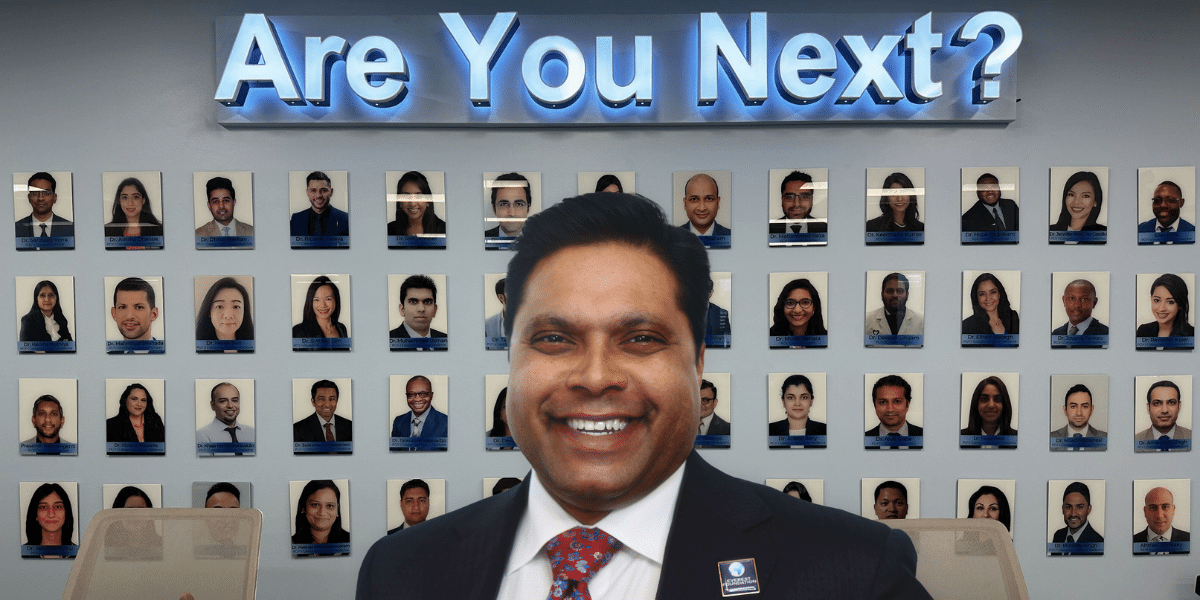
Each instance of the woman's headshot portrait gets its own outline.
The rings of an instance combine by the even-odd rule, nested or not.
[[[507,416],[508,374],[503,375],[485,375],[485,446],[487,450],[513,450],[517,449],[515,442],[512,438]]]
[[[106,196],[113,199],[109,209],[110,219],[105,225],[106,249],[162,249],[164,231],[162,222],[155,212],[156,205],[161,211],[161,172],[139,172],[135,173],[103,173],[103,188]],[[136,238],[134,242],[118,238]]]
[[[986,518],[1000,521],[1012,536],[1013,515],[1010,498],[1015,498],[1015,480],[997,480],[959,479],[957,492],[958,502],[958,518]]]
[[[390,171],[385,174],[389,192],[394,190],[394,195],[388,194],[388,202],[393,205],[392,218],[387,225],[388,247],[393,248],[422,247],[426,248],[437,247],[444,248],[446,243],[446,223],[443,217],[445,211],[444,172],[428,172],[412,171],[402,172]]]
[[[820,479],[792,478],[769,478],[764,481],[766,486],[774,489],[795,499],[816,504],[823,504],[824,496],[824,481]]]
[[[348,480],[325,480],[291,481],[292,496],[296,503],[296,509],[291,544],[350,544],[350,534],[346,528],[349,518],[343,519],[343,512],[349,512]],[[293,550],[293,555],[304,556],[312,556],[345,554],[349,551],[334,547],[326,549],[315,549]],[[296,488],[303,486],[297,495]]]
[[[818,273],[770,273],[770,285],[776,296],[771,315],[771,323],[768,334],[771,347],[824,347],[828,345],[827,334],[820,290],[827,287],[827,272]],[[788,338],[811,338],[811,336],[821,336],[814,339],[805,339],[797,340]]]
[[[1107,184],[1108,169],[1102,167],[1079,170],[1063,167],[1051,167],[1051,197],[1061,192],[1061,201],[1057,211],[1051,206],[1049,231],[1051,244],[1104,244],[1107,238],[1107,212],[1103,207],[1104,188]]]
[[[824,395],[826,382],[824,373],[800,374],[785,374],[773,373],[768,375],[768,389],[778,392],[778,396],[769,400],[768,416],[770,420],[768,426],[768,436],[773,438],[777,436],[827,436],[827,428],[824,420],[826,413]],[[769,440],[769,447],[774,448],[804,447],[821,448],[827,447],[823,439],[819,442],[795,444],[791,443],[776,443]],[[821,402],[818,403],[818,389],[821,393]]]
[[[196,276],[195,281],[195,294],[198,300],[195,326],[196,352],[222,352],[226,353],[253,352],[255,338],[251,295],[253,280],[251,276],[225,277]]]
[[[866,240],[868,244],[892,243],[909,244],[923,244],[925,227],[921,219],[921,207],[924,203],[924,168],[912,168],[894,172],[890,169],[868,168]],[[870,187],[877,181],[881,183],[879,188]]]
[[[16,276],[17,300],[19,326],[18,351],[23,353],[38,352],[75,352],[75,346],[71,330],[71,322],[74,316],[73,276],[61,276],[45,278],[34,276]],[[30,299],[28,310],[21,304],[21,299]]]
[[[960,448],[1016,448],[1017,429],[1013,425],[1017,419],[1017,394],[1019,377],[1019,373],[990,374],[982,373],[962,373],[963,402],[961,422],[965,424],[960,433]],[[982,443],[974,436],[1006,436],[985,441],[994,443]],[[968,393],[973,382],[978,382],[973,385],[974,390]]]
[[[148,517],[144,519],[124,519],[112,522],[104,533],[105,560],[162,560],[162,536],[156,528],[156,521],[152,518]],[[103,506],[116,509],[125,508],[153,508],[157,505],[161,507],[161,484],[124,485],[120,484],[103,484]]]
[[[346,310],[346,319],[343,323],[343,294],[348,300],[349,274],[335,275],[291,275],[293,300],[292,313],[294,325],[292,329],[293,350],[337,350],[348,351],[350,347],[348,306]]]
[[[1020,271],[996,271],[992,272],[964,271],[964,288],[967,281],[971,281],[963,307],[964,318],[962,322],[963,345],[999,345],[1016,346],[1016,342],[1009,344],[999,344],[992,338],[968,338],[968,336],[1014,335],[1020,333],[1020,324],[1018,312]],[[1013,291],[1011,297],[1003,281],[1008,281]]]
[[[577,192],[579,195],[597,192],[622,193],[635,194],[635,171],[590,171],[588,172],[578,172],[577,177]]]
[[[34,548],[29,554],[23,549],[22,558],[44,557],[49,558],[74,557],[78,547],[65,548],[78,545],[75,535],[75,526],[78,516],[74,508],[74,501],[78,494],[78,484],[74,482],[20,482],[20,496],[26,507],[25,514],[23,545],[50,547],[64,547],[60,549],[42,548]]]
[[[1137,302],[1138,324],[1136,332],[1138,349],[1166,348],[1175,349],[1190,349],[1194,347],[1194,327],[1191,322],[1191,291],[1194,287],[1195,277],[1194,273],[1175,274],[1168,273],[1160,275],[1139,273],[1136,277],[1139,294]]]
[[[139,381],[115,380],[106,380],[107,413],[113,415],[106,420],[106,441],[108,445],[107,451],[108,455],[125,454],[165,454],[165,447],[142,447],[123,444],[130,442],[165,442],[165,423],[155,407],[154,395],[162,397],[165,386],[162,379]],[[111,396],[118,391],[120,395],[114,403]]]

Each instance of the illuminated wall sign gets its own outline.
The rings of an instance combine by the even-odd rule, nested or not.
[[[255,13],[219,20],[216,41],[218,122],[227,125],[311,125],[386,124],[404,126],[655,125],[819,121],[1013,121],[1017,99],[1015,54],[1023,39],[1019,21],[1005,12],[983,12],[971,14],[751,14],[521,16],[517,14],[365,17],[273,17]]]

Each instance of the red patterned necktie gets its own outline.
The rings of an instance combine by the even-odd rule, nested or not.
[[[553,581],[548,598],[552,599],[565,598],[573,600],[591,600],[588,584],[598,571],[608,563],[623,544],[618,540],[599,529],[575,527],[560,534],[546,544],[545,548],[553,573]]]

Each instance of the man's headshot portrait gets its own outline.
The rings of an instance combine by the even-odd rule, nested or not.
[[[607,192],[633,194],[637,193],[635,185],[636,171],[589,171],[577,173],[577,194],[585,194],[595,192]]]
[[[731,244],[731,228],[720,221],[731,223],[732,198],[727,198],[723,204],[721,194],[723,188],[728,196],[732,183],[732,175],[730,171],[710,171],[704,172],[686,171],[673,173],[673,189],[679,199],[675,205],[675,222],[680,223],[680,227],[699,236],[702,243],[709,248],[729,248]]]
[[[387,522],[389,535],[424,522],[428,519],[445,514],[445,479],[414,478],[413,479],[388,479],[387,484]]]
[[[828,206],[827,202],[828,168],[802,168],[798,169],[771,169],[769,173],[769,191],[767,211],[769,215],[768,234],[769,246],[775,247],[821,245],[826,245],[828,228],[827,222]]]
[[[1195,166],[1182,167],[1155,167],[1138,169],[1138,244],[1143,245],[1166,244],[1195,244],[1195,205],[1188,201],[1195,195]]]
[[[347,171],[290,171],[289,176],[289,206],[291,211],[290,224],[291,248],[322,248],[349,247],[348,176]],[[348,207],[343,209],[338,206]]]
[[[526,219],[540,208],[540,196],[541,174],[534,172],[488,172],[483,174],[485,210],[484,227],[485,250],[509,249],[514,239],[520,234]]]
[[[706,373],[700,384],[700,416],[695,447],[700,448],[730,448],[731,425],[729,420],[731,411],[729,399],[730,377],[728,373],[711,373]]]
[[[347,378],[317,379],[292,379],[293,452],[297,454],[320,453],[350,453],[353,448],[353,436],[351,380]]]
[[[448,424],[448,377],[444,375],[419,375],[391,375],[390,380],[391,450],[436,450],[443,451],[447,450]]]
[[[924,306],[925,271],[904,272],[868,271],[866,275],[866,300],[867,312],[865,316],[864,343],[865,347],[922,347],[924,338],[924,318],[922,310]]]
[[[1191,415],[1192,375],[1176,375],[1172,376],[1135,376],[1135,395],[1144,400],[1143,409],[1135,412],[1135,452],[1178,451],[1189,451],[1191,447]]]
[[[112,301],[109,312],[111,321],[106,326],[107,354],[160,354],[165,351],[164,328],[159,318],[161,312],[156,300],[161,296],[163,277],[105,277],[105,293]]]
[[[424,275],[388,275],[390,305],[399,307],[396,313],[389,313],[389,323],[393,325],[389,333],[389,344],[392,351],[424,351],[433,350],[444,351],[448,349],[448,339],[446,329],[448,320],[444,312],[439,316],[439,290],[444,298],[446,287],[446,274]]]
[[[21,455],[77,455],[77,410],[78,388],[76,379],[19,378],[18,382],[17,423],[18,423]]]
[[[1051,398],[1050,417],[1051,426],[1056,428],[1050,432],[1050,451],[1103,451],[1107,449],[1107,436],[1109,385],[1108,374],[1075,375],[1057,374],[1051,376],[1050,394]]]
[[[255,452],[254,407],[254,379],[215,380],[207,379],[196,379],[196,432],[197,454],[201,456],[253,456]]]
[[[196,249],[231,248],[254,248],[252,172],[196,172],[193,176],[193,184],[196,245]]]
[[[14,194],[16,250],[73,249],[75,233],[73,220],[72,177],[71,172],[13,173]]]
[[[445,173],[440,171],[386,171],[385,176],[385,189],[387,193],[387,209],[388,221],[386,229],[389,248],[446,248],[445,195]]]
[[[885,449],[921,449],[923,445],[923,430],[920,424],[923,386],[923,375],[918,373],[881,375],[867,373],[865,377],[866,393],[866,421],[869,426],[873,421],[876,425],[865,432],[865,448],[870,450]]]
[[[965,168],[961,170],[961,244],[1016,244],[1019,240],[1019,168]]]
[[[794,478],[769,478],[764,481],[765,485],[781,492],[797,500],[824,505],[824,480],[820,479]]]
[[[15,276],[16,315],[18,331],[17,350],[21,353],[42,353],[75,352],[76,345],[72,331],[76,326],[75,317],[74,276]]]
[[[862,516],[872,519],[883,520],[918,518],[920,480],[915,478],[886,479],[882,478],[862,478]]]
[[[507,338],[504,331],[504,320],[506,300],[504,274],[489,273],[484,275],[484,305],[485,313],[484,328],[485,348],[489,350],[506,350],[508,346]]]
[[[825,448],[827,444],[827,393],[825,373],[769,373],[768,378],[768,448]]]
[[[1052,290],[1061,292],[1061,308],[1057,302],[1051,302],[1053,322],[1057,326],[1052,330],[1051,348],[1106,348],[1110,329],[1103,321],[1108,319],[1108,295],[1110,276],[1109,272],[1054,272],[1052,276]]]
[[[191,490],[191,507],[196,508],[253,508],[252,493],[252,486],[251,482],[207,481],[197,481],[192,483]]]
[[[712,272],[710,281],[709,300],[706,318],[705,344],[707,348],[729,348],[731,344],[731,322],[730,311],[732,307],[732,272]]]
[[[1133,510],[1133,555],[1146,555],[1189,554],[1190,547],[1190,479],[1164,479],[1160,480],[1133,480],[1134,505]]]
[[[788,557],[789,567],[758,579],[763,597],[781,597],[802,587],[814,597],[929,597],[915,579],[915,551],[905,533],[845,513],[795,499],[764,486],[723,474],[693,449],[703,413],[702,382],[717,375],[706,372],[703,340],[711,269],[706,250],[696,236],[669,222],[660,206],[644,197],[606,192],[563,199],[527,220],[506,273],[506,325],[510,332],[510,365],[505,420],[532,474],[513,489],[379,540],[364,557],[358,578],[357,598],[385,598],[402,589],[411,597],[532,598],[584,584],[619,598],[649,598],[659,593],[680,598],[715,597],[721,585],[710,571],[721,560],[769,552]],[[568,573],[561,569],[568,547],[584,543],[593,548],[584,554],[605,558]],[[755,514],[753,532],[726,520],[732,505],[738,514]],[[469,578],[454,575],[461,564],[488,564],[484,572]],[[572,583],[564,580],[584,569],[594,577]],[[490,531],[467,539],[454,531]],[[659,550],[639,550],[643,539]],[[758,533],[772,531],[769,541]]]
[[[1050,480],[1048,484],[1048,506],[1047,510],[1048,532],[1048,555],[1103,555],[1104,543],[1105,480]]]

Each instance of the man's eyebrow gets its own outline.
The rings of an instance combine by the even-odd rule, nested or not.
[[[646,325],[660,325],[662,320],[652,315],[639,311],[629,311],[624,313],[619,313],[607,321],[611,323],[615,321],[617,328],[628,329]],[[575,322],[570,318],[555,314],[541,314],[531,318],[528,327],[571,330],[576,328]]]

